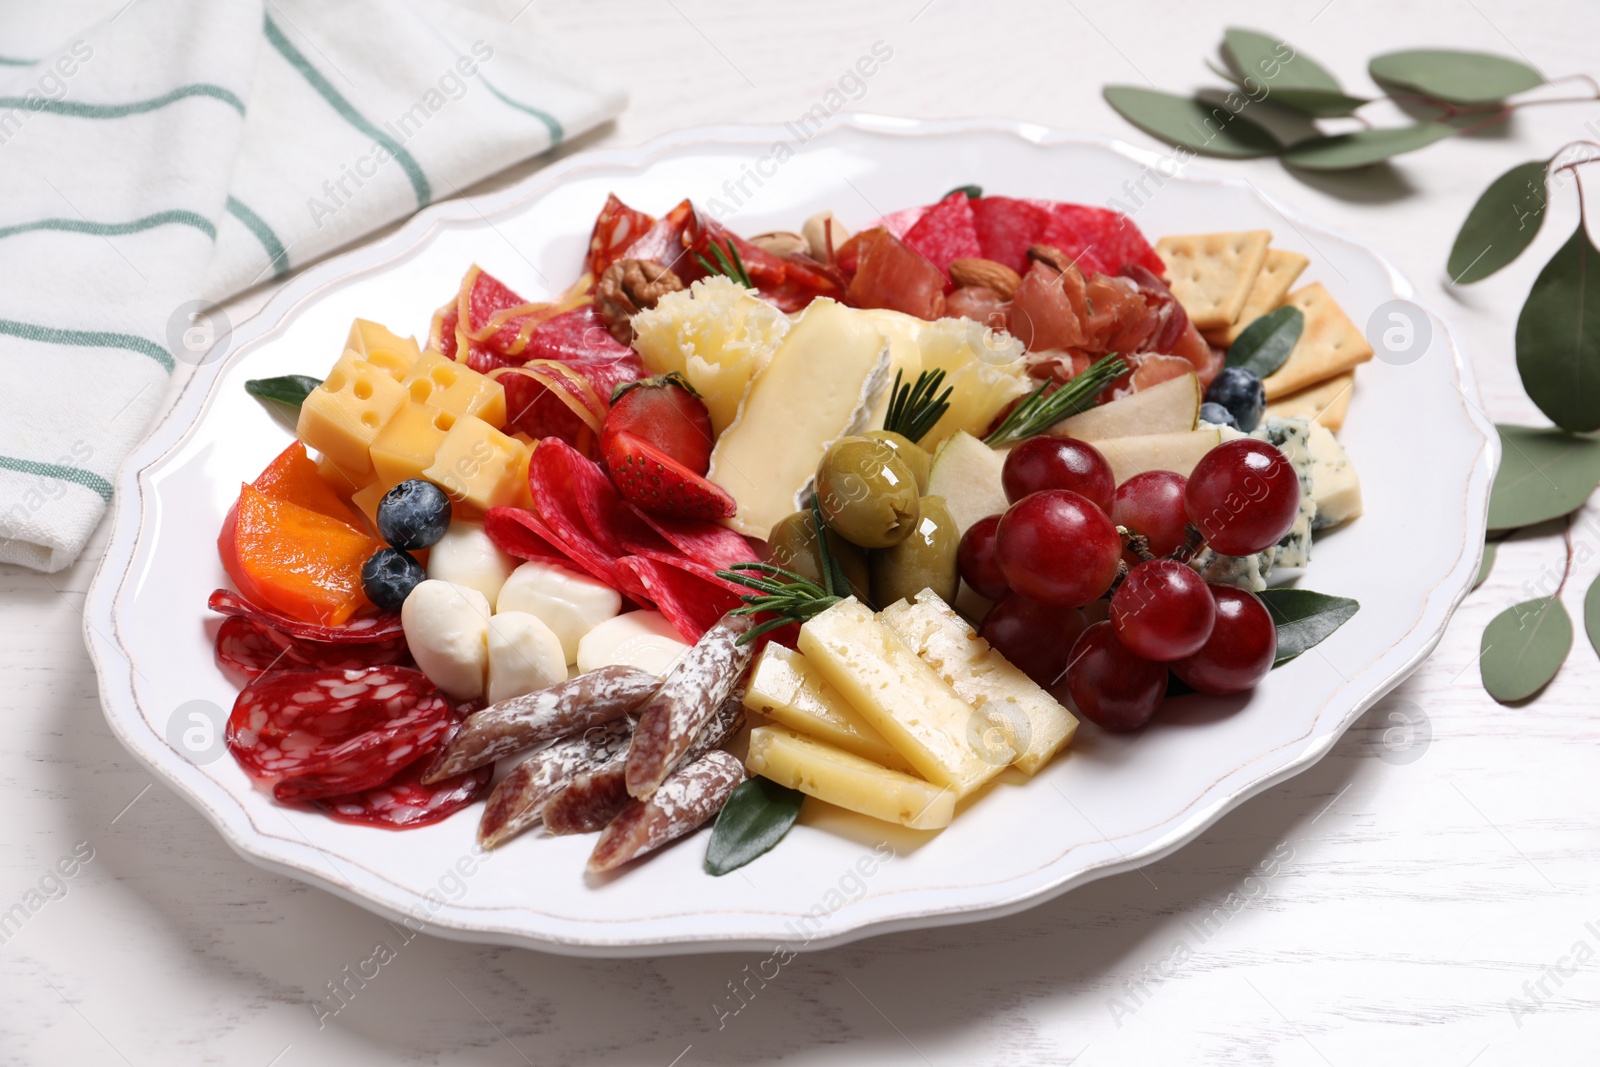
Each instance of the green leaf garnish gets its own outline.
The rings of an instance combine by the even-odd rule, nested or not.
[[[1280,368],[1288,358],[1303,331],[1305,317],[1298,307],[1284,306],[1258,318],[1245,328],[1229,348],[1226,357],[1226,366],[1241,367],[1252,371],[1263,380]]]
[[[728,277],[748,289],[756,289],[746,270],[734,241],[731,237],[726,243],[726,250],[714,241],[709,242],[710,249],[715,260],[714,264],[702,254],[696,252],[696,257],[709,274],[718,274]]]
[[[1374,80],[1386,86],[1408,90],[1426,97],[1458,105],[1489,104],[1543,84],[1545,79],[1538,71],[1524,63],[1495,54],[1452,50],[1419,49],[1399,51],[1378,56],[1369,61],[1369,73]]]
[[[1360,604],[1352,599],[1295,588],[1265,589],[1257,595],[1267,607],[1277,629],[1277,652],[1273,667],[1282,665],[1320,643],[1356,614]]]
[[[1589,239],[1582,217],[1570,239],[1559,249],[1536,278],[1518,318],[1515,335],[1516,363],[1527,395],[1552,422],[1572,432],[1590,432],[1600,427],[1600,319],[1600,253]]]
[[[322,384],[322,380],[303,375],[286,375],[272,378],[247,380],[244,385],[247,392],[261,398],[275,401],[299,408],[311,391]]]
[[[1475,591],[1488,577],[1492,571],[1496,559],[1499,542],[1495,541],[1488,541],[1485,545],[1478,572],[1470,589]]]
[[[751,588],[755,594],[740,597],[745,606],[731,610],[730,614],[741,615],[772,614],[776,617],[758,625],[740,637],[735,644],[743,646],[771,631],[793,623],[803,623],[844,598],[796,573],[769,563],[743,562],[715,572],[718,577]],[[828,586],[837,588],[836,581],[842,578],[831,563],[824,538],[819,550],[824,556]]]
[[[935,395],[947,374],[943,369],[920,372],[914,384],[902,385],[902,371],[897,370],[883,429],[902,435],[916,444],[929,432],[950,407],[949,399],[953,393],[953,386],[945,388],[943,394]]]
[[[1585,629],[1592,647],[1600,654],[1600,578],[1590,585],[1585,597],[1584,608]]]
[[[1490,276],[1510,263],[1528,247],[1539,232],[1546,205],[1546,162],[1534,161],[1515,166],[1496,179],[1477,200],[1458,233],[1447,262],[1447,273],[1456,284],[1469,284]]]
[[[1503,703],[1526,699],[1541,690],[1554,676],[1570,652],[1573,636],[1571,621],[1558,595],[1532,599],[1510,607],[1495,617],[1484,631],[1479,661],[1482,684],[1494,699]]]
[[[1489,530],[1506,530],[1540,523],[1566,515],[1583,505],[1600,483],[1600,441],[1548,428],[1497,425],[1503,443],[1502,458],[1491,489],[1487,526]]]
[[[1106,101],[1129,122],[1153,136],[1170,144],[1189,148],[1200,154],[1228,158],[1250,158],[1279,155],[1284,146],[1264,128],[1242,114],[1233,112],[1221,104],[1211,105],[1199,100],[1136,86],[1108,86],[1102,91]]]
[[[983,442],[991,446],[1006,444],[1045,432],[1059,421],[1094,406],[1099,393],[1127,370],[1126,364],[1113,353],[1093,363],[1082,373],[1047,395],[1045,391],[1053,383],[1045,381],[1019,404]]]
[[[1286,44],[1281,38],[1243,28],[1228,28],[1225,33],[1222,54],[1230,69],[1230,78],[1246,88],[1265,86],[1271,100],[1313,117],[1345,117],[1368,101],[1343,92],[1333,75],[1299,49],[1291,49],[1287,59],[1282,55]]]
[[[1308,170],[1346,170],[1368,166],[1408,152],[1420,149],[1455,134],[1457,128],[1441,123],[1428,122],[1405,127],[1376,128],[1335,135],[1312,137],[1297,142],[1282,154],[1286,164]]]
[[[805,794],[762,777],[751,777],[737,786],[717,817],[708,846],[704,863],[705,870],[715,876],[721,876],[747,864],[774,847],[787,833],[798,817]]]
[[[983,194],[982,186],[975,184],[966,184],[951,189],[940,198],[942,200],[947,198],[957,192],[965,193],[968,199],[974,199],[981,198]]]

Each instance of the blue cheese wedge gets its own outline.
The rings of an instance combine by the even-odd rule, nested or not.
[[[824,297],[808,306],[773,354],[768,365],[753,378],[735,417],[713,448],[707,478],[733,496],[738,510],[726,523],[741,534],[765,539],[776,522],[801,508],[824,452],[837,439],[869,428],[871,412],[889,383],[890,346],[880,330],[865,315]]]
[[[1307,444],[1311,460],[1311,494],[1317,507],[1311,529],[1316,530],[1334,526],[1361,515],[1363,508],[1359,478],[1345,450],[1328,428],[1320,423],[1311,423]]]

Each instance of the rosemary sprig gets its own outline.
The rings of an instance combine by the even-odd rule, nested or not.
[[[1046,381],[1021,402],[983,442],[992,446],[1012,443],[1044,432],[1061,420],[1093,406],[1095,396],[1127,370],[1126,364],[1113,353],[1093,363],[1082,373],[1046,396],[1045,390],[1052,384]]]
[[[902,372],[897,370],[884,425],[885,430],[898,433],[915,443],[928,433],[950,407],[949,399],[953,393],[953,386],[945,388],[942,394],[935,396],[946,375],[943,369],[920,372],[915,383],[910,385],[902,384]]]
[[[719,577],[754,590],[754,594],[742,596],[744,606],[733,610],[730,614],[743,615],[770,613],[777,616],[755,627],[740,637],[736,643],[744,645],[771,631],[793,623],[803,623],[842,599],[800,575],[770,563],[744,562],[716,572]]]
[[[702,253],[696,253],[696,257],[704,268],[711,274],[721,274],[737,282],[747,289],[756,289],[743,263],[734,240],[730,238],[726,243],[726,250],[714,241],[709,242],[709,246],[716,263],[710,262]]]

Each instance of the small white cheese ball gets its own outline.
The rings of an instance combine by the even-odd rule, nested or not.
[[[560,640],[552,630],[536,616],[523,612],[496,613],[489,621],[487,638],[488,656],[487,701],[492,704],[564,681],[567,676],[567,666]]]
[[[579,640],[597,625],[616,616],[620,610],[622,598],[618,592],[589,576],[556,564],[529,561],[516,568],[500,589],[496,605],[496,612],[524,612],[537,616],[560,638],[567,664],[577,662]]]
[[[610,665],[632,666],[662,677],[683,652],[690,647],[660,612],[641,610],[619,615],[594,627],[579,642],[577,664],[580,673]]]
[[[427,574],[430,579],[437,579],[476,589],[493,605],[502,587],[517,565],[516,559],[498,549],[487,535],[481,522],[453,521],[444,535],[429,551]]]
[[[487,598],[477,589],[429,578],[418,584],[407,597],[401,609],[401,621],[411,654],[424,674],[447,695],[459,701],[483,696],[488,659],[487,638],[490,610]]]

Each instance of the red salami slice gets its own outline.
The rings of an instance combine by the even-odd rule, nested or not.
[[[616,552],[592,533],[584,516],[586,506],[592,511],[602,507],[592,500],[580,505],[579,497],[592,497],[598,490],[591,474],[598,473],[592,462],[562,442],[547,440],[534,450],[529,469],[529,486],[535,510],[566,553],[585,570],[614,585],[616,580]]]
[[[240,594],[228,589],[217,589],[209,597],[208,608],[223,615],[248,617],[286,635],[314,642],[337,644],[370,644],[404,637],[399,614],[393,613],[355,618],[341,626],[332,627],[298,620],[273,610],[258,606]]]
[[[289,636],[249,617],[234,614],[224,619],[218,631],[215,647],[216,657],[220,665],[252,677],[274,669],[287,670],[303,668],[325,670],[345,670],[408,662],[409,652],[404,636],[383,641],[357,645],[314,642]]]
[[[904,209],[885,216],[863,229],[869,229],[880,227],[887,229],[896,236],[903,239],[922,217],[936,205],[928,205]]]
[[[730,610],[741,605],[740,597],[724,584],[705,573],[689,569],[698,566],[687,561],[670,562],[638,556],[628,556],[618,561],[618,571],[631,574],[642,588],[642,596],[657,607],[687,641],[696,642]]]
[[[556,535],[529,510],[513,507],[495,507],[484,514],[485,531],[491,540],[500,550],[519,559],[573,565],[577,562],[564,548]]]
[[[958,191],[951,194],[927,211],[905,235],[903,239],[906,245],[927,258],[947,277],[950,263],[955,259],[982,256],[970,201],[964,192]]]
[[[700,270],[699,266],[687,252],[684,243],[684,233],[691,223],[694,215],[693,204],[686,198],[674,207],[626,250],[624,257],[658,263],[672,269],[686,280],[691,272]]]
[[[669,518],[647,515],[641,512],[640,517],[663,539],[688,559],[713,569],[724,569],[738,562],[755,561],[759,557],[744,538],[728,528],[715,523],[692,519]],[[642,554],[638,548],[631,548],[632,553]]]
[[[1079,204],[1035,202],[1049,211],[1051,220],[1040,239],[1042,243],[1058,248],[1076,261],[1085,275],[1095,272],[1116,275],[1126,263],[1138,263],[1158,275],[1164,275],[1165,267],[1130,219],[1116,211]]]
[[[483,796],[493,775],[493,767],[487,767],[431,785],[422,785],[419,780],[424,761],[416,761],[389,782],[360,793],[317,801],[315,806],[335,820],[392,829],[411,829],[438,822],[467,807]]]
[[[455,720],[452,707],[420,671],[392,665],[356,670],[273,671],[259,676],[240,692],[230,715],[227,733],[228,747],[245,772],[284,802],[308,801],[365,791],[384,783],[439,744]]]
[[[1048,209],[1033,202],[1005,197],[982,197],[971,202],[975,231],[982,256],[1005,265],[1023,275],[1028,270],[1027,249],[1040,242],[1052,218]]]
[[[612,192],[596,219],[588,247],[588,269],[594,279],[598,279],[610,264],[621,257],[633,243],[650,230],[655,221],[651,216],[627,206]]]
[[[435,311],[430,327],[429,347],[440,352],[452,360],[456,358],[457,346],[457,327],[459,320],[459,307],[456,299]]]

